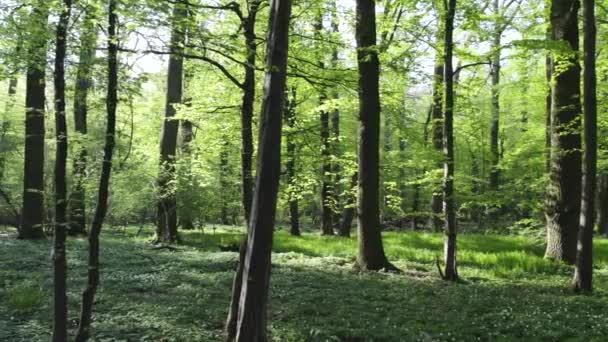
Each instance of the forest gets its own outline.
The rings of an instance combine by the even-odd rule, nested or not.
[[[608,333],[608,114],[608,0],[1,0],[0,13],[0,341],[222,341],[233,342],[308,341],[604,341]]]

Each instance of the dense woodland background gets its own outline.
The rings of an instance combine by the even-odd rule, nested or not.
[[[599,339],[608,327],[596,322],[605,318],[608,248],[604,241],[591,241],[608,235],[608,64],[604,57],[607,35],[608,1],[570,0],[371,1],[313,0],[302,1],[112,0],[4,0],[0,6],[0,222],[0,252],[6,280],[0,294],[12,316],[5,316],[6,340],[48,339],[44,316],[31,314],[37,306],[53,307],[53,340],[87,340],[99,327],[101,336],[141,340],[144,323],[120,328],[107,316],[115,309],[119,318],[134,315],[109,303],[123,285],[131,305],[152,305],[135,310],[147,321],[175,298],[187,309],[191,297],[208,309],[180,314],[187,322],[151,327],[150,340],[214,340],[227,334],[227,340],[266,341],[266,318],[276,340],[450,340],[449,332],[459,339]],[[356,324],[314,320],[320,309],[308,305],[328,300],[356,317],[364,309],[337,297],[353,295],[365,303],[378,303],[378,314],[391,317],[391,298],[404,305],[394,313],[397,320],[372,327],[373,315]],[[588,318],[578,320],[566,315],[529,322],[515,301],[522,289],[526,298],[543,312],[556,305]],[[497,295],[497,321],[513,320],[514,326],[489,328],[491,323],[467,321],[468,315],[495,315],[482,303]],[[400,318],[419,307],[412,298],[419,298],[425,305],[440,317],[398,327]],[[271,248],[278,254],[277,289],[269,277]],[[470,304],[462,321],[455,319],[455,331],[442,323]],[[147,292],[173,287],[180,291],[148,299]],[[52,265],[47,262],[48,243],[29,241],[53,237]],[[568,289],[588,293],[595,287],[594,297],[571,299]],[[201,332],[187,327],[202,316],[208,321]],[[458,281],[469,289],[443,286],[434,279]],[[371,298],[355,294],[359,282],[366,283]],[[380,276],[353,272],[353,260],[358,271],[388,271]],[[26,320],[41,331],[19,332]],[[301,286],[303,309],[294,313]],[[76,297],[88,275],[81,305]],[[19,274],[32,262],[31,277]],[[158,267],[158,280],[145,270]],[[150,275],[150,288],[138,286]],[[556,322],[572,322],[570,331]],[[121,282],[111,272],[126,274]],[[269,286],[271,307],[266,315]],[[466,234],[457,243],[456,232]]]

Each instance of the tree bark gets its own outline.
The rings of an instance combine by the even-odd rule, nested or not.
[[[443,93],[444,65],[443,52],[437,51],[436,56],[433,83],[433,100],[431,112],[432,120],[432,135],[433,147],[437,154],[442,154],[443,148]],[[433,193],[431,203],[431,208],[432,212],[431,223],[433,230],[437,232],[441,230],[443,219],[442,205],[443,199],[443,195],[441,185],[437,188],[433,189]],[[443,167],[443,163],[440,161],[437,166],[439,168]]]
[[[249,223],[253,191],[252,158],[253,160],[253,138],[252,129],[253,107],[255,99],[255,76],[256,54],[256,40],[255,27],[256,19],[260,4],[260,0],[247,0],[248,10],[248,16],[243,19],[243,31],[247,53],[246,62],[244,66],[245,75],[243,85],[243,92],[241,108],[241,137],[242,141],[241,162],[242,199],[244,214],[247,224]]]
[[[28,62],[26,82],[26,106],[24,164],[22,220],[18,238],[25,239],[39,239],[44,238],[43,228],[44,220],[44,155],[45,141],[45,73],[47,46],[45,33],[49,14],[48,5],[43,1],[37,1],[31,13],[33,23],[31,28],[30,45],[28,52]]]
[[[379,156],[380,116],[379,79],[379,64],[378,53],[376,49],[376,25],[375,4],[374,0],[356,0],[356,30],[359,96],[359,124],[358,195],[357,215],[358,219],[358,247],[357,266],[362,270],[397,270],[387,259],[384,252],[380,229],[379,214]]]
[[[340,111],[337,107],[332,110],[330,121],[331,119],[331,126],[330,130],[331,140],[331,152],[334,157],[334,161],[331,165],[331,171],[333,176],[332,183],[333,192],[332,193],[332,200],[335,206],[333,212],[332,225],[332,229],[338,233],[340,230],[340,218],[341,214],[339,208],[341,208],[340,204],[341,182],[341,167],[339,161],[342,156],[340,140]],[[336,1],[332,1],[331,23],[332,33],[337,36],[339,33],[339,27]],[[336,70],[339,66],[338,46],[334,43],[332,53],[331,66]],[[334,90],[332,93],[332,99],[337,102],[340,96],[338,91]],[[337,39],[335,35],[333,39]]]
[[[95,54],[97,35],[97,30],[95,24],[95,18],[96,16],[92,7],[87,7],[80,40],[80,53],[75,85],[74,100],[74,128],[77,134],[77,139],[84,140],[87,134],[88,94],[92,84],[91,70]],[[85,196],[84,181],[86,177],[87,155],[87,151],[83,140],[82,142],[75,144],[74,152],[76,156],[73,160],[73,188],[70,194],[69,201],[69,234],[74,235],[81,235],[86,234],[86,225]]]
[[[229,153],[229,148],[228,137],[224,136],[220,139],[222,139],[222,144],[220,149],[219,160],[219,178],[220,188],[223,190],[221,194],[220,223],[224,225],[229,225],[228,212],[228,204],[230,195],[228,178],[229,170],[229,163],[228,159]]]
[[[8,98],[6,102],[3,120],[2,121],[1,133],[0,138],[0,184],[4,179],[6,164],[7,152],[6,145],[8,144],[7,139],[7,134],[10,128],[10,120],[9,118],[15,104],[15,97],[17,89],[18,80],[16,75],[12,75],[9,80],[8,91]],[[18,222],[16,226],[19,226]]]
[[[55,109],[56,156],[54,174],[55,219],[52,256],[53,264],[53,288],[54,292],[53,299],[53,326],[52,341],[67,341],[68,310],[67,293],[67,273],[66,250],[65,242],[68,225],[67,216],[67,191],[66,172],[68,149],[68,136],[66,119],[65,86],[65,62],[67,47],[67,33],[71,12],[72,0],[63,0],[63,9],[59,17],[56,32],[56,42],[54,72],[54,83],[55,93],[54,97]]]
[[[493,12],[497,17],[495,20],[492,44],[491,79],[491,99],[492,97],[491,106],[492,110],[490,130],[490,167],[489,188],[492,192],[498,190],[500,170],[498,165],[500,160],[499,147],[500,115],[500,89],[501,55],[501,37],[503,32],[500,15],[501,14],[499,0],[493,0]]]
[[[596,35],[595,12],[595,0],[583,0],[584,59],[584,84],[584,137],[585,143],[584,172],[582,186],[582,193],[581,212],[578,236],[577,253],[574,278],[574,291],[590,293],[592,289],[593,265],[593,233],[595,222],[595,201],[597,165],[597,115],[596,78]]]
[[[321,217],[321,235],[334,235],[332,220],[334,216],[333,205],[333,191],[331,181],[331,162],[330,158],[331,152],[330,139],[329,112],[323,107],[319,113],[321,152],[321,191],[320,195]],[[323,40],[322,34],[323,32],[323,10],[319,10],[314,28],[315,39],[319,42]],[[319,45],[317,54],[318,61],[318,67],[321,73],[325,70],[324,56],[322,52],[323,47]],[[319,106],[325,106],[327,98],[326,89],[321,88],[319,95]]]
[[[284,118],[288,128],[286,136],[287,157],[286,168],[287,182],[289,189],[289,202],[290,224],[290,234],[294,236],[300,236],[301,234],[299,224],[299,206],[295,181],[296,171],[296,162],[297,154],[295,140],[294,136],[295,132],[296,114],[296,92],[295,88],[291,88],[291,94],[287,94],[286,108],[284,114]]]
[[[456,252],[457,244],[456,246],[457,233],[454,196],[454,145],[453,126],[454,102],[454,91],[453,87],[454,83],[453,66],[453,35],[456,0],[447,0],[444,47],[445,51],[444,56],[445,59],[444,64],[445,94],[444,131],[444,144],[443,148],[444,152],[443,209],[445,218],[444,239],[444,259],[445,267],[443,275],[445,280],[452,281],[458,281]]]
[[[558,67],[553,62],[552,69],[553,80],[551,122],[552,129],[551,144],[551,166],[548,189],[546,195],[547,245],[545,257],[570,263],[574,263],[576,258],[576,243],[581,201],[581,149],[580,116],[581,112],[580,97],[580,68],[577,52],[579,48],[579,36],[577,18],[580,2],[576,0],[553,0],[551,4],[551,39],[565,44],[571,51],[552,59],[561,61]]]
[[[184,3],[179,2],[174,5],[171,39],[171,54],[168,67],[165,115],[161,132],[160,151],[160,169],[158,177],[158,185],[159,197],[157,205],[157,241],[171,243],[177,241],[177,205],[175,192],[170,185],[175,175],[175,167],[178,126],[179,122],[173,118],[176,112],[175,105],[181,103],[183,82],[183,58],[181,54],[185,41],[185,28],[184,21],[187,15]]]
[[[351,182],[349,190],[347,192],[345,205],[342,214],[340,225],[339,235],[343,237],[350,237],[352,222],[355,216],[356,208],[356,202],[357,194],[351,194],[353,189],[358,188],[358,172],[354,172],[351,178]]]
[[[190,176],[191,170],[192,148],[191,144],[194,137],[193,130],[193,126],[191,121],[186,119],[180,121],[181,147],[182,158],[186,159],[186,162],[188,166],[188,171]],[[188,210],[183,211],[179,214],[179,218],[181,225],[182,229],[186,230],[190,230],[194,229],[194,225],[192,215],[192,208],[188,208]],[[186,102],[188,103],[191,101],[187,100]]]
[[[261,114],[261,123],[259,139],[256,184],[253,200],[245,257],[242,263],[242,274],[237,270],[234,288],[237,281],[241,280],[240,296],[231,298],[233,303],[238,302],[238,317],[236,327],[236,341],[247,341],[264,342],[268,340],[266,332],[266,312],[271,263],[271,252],[273,231],[275,218],[278,183],[280,174],[281,134],[282,116],[285,86],[291,4],[291,0],[271,0],[270,7],[265,86]],[[228,328],[230,328],[230,312]]]
[[[108,69],[107,73],[108,80],[106,101],[107,117],[107,123],[104,150],[96,209],[89,233],[88,240],[89,246],[87,284],[82,296],[82,304],[79,323],[75,340],[77,342],[83,342],[88,340],[90,333],[90,327],[95,295],[99,281],[99,237],[108,207],[109,187],[112,165],[112,159],[115,143],[116,108],[118,100],[117,95],[118,73],[118,47],[117,34],[118,20],[116,12],[117,0],[109,0],[108,15]]]

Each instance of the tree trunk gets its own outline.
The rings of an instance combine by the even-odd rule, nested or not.
[[[65,242],[68,223],[67,218],[67,193],[66,170],[68,147],[65,101],[65,62],[67,46],[67,34],[71,11],[72,0],[64,0],[56,31],[56,42],[54,72],[54,82],[55,94],[54,98],[55,108],[56,157],[54,170],[55,214],[52,257],[53,263],[53,283],[54,295],[53,326],[52,341],[67,341],[68,310],[67,293],[67,273],[66,250]]]
[[[598,224],[599,234],[603,237],[608,237],[608,173],[601,173],[599,179],[600,177],[599,185],[598,208]]]
[[[256,43],[255,26],[257,13],[260,5],[260,0],[247,0],[248,10],[248,16],[243,19],[243,31],[247,52],[246,62],[244,66],[245,75],[243,85],[243,92],[241,108],[241,137],[242,141],[241,162],[242,196],[244,215],[247,223],[249,223],[252,199],[253,189],[252,160],[253,156],[253,142],[252,129],[253,107],[255,99],[255,83]]]
[[[432,128],[432,138],[433,148],[438,156],[442,155],[443,149],[443,93],[444,71],[444,57],[441,48],[445,28],[444,25],[441,10],[437,8],[438,26],[436,41],[437,48],[435,58],[435,63],[433,79],[433,89],[431,110]],[[432,216],[430,221],[433,231],[437,232],[441,231],[443,219],[442,207],[443,197],[442,188],[439,183],[433,190],[431,205]],[[437,163],[437,169],[441,169],[443,166],[442,160]]]
[[[157,205],[157,241],[171,243],[177,241],[177,205],[175,192],[170,185],[175,175],[175,164],[178,129],[178,120],[173,119],[176,112],[175,105],[181,103],[183,82],[183,58],[181,54],[185,40],[185,27],[184,23],[187,13],[184,3],[179,2],[174,5],[173,14],[173,26],[171,36],[171,54],[168,67],[165,115],[161,132],[160,151],[160,169],[158,179],[159,198]]]
[[[352,222],[355,216],[356,206],[356,201],[357,195],[350,193],[358,187],[358,172],[354,172],[351,178],[351,182],[349,190],[347,192],[345,205],[342,214],[340,225],[339,235],[343,237],[350,237]]]
[[[0,183],[4,180],[6,165],[6,160],[8,151],[6,147],[8,143],[7,141],[7,134],[10,128],[10,116],[12,111],[15,104],[15,98],[17,87],[18,80],[16,75],[10,77],[9,81],[8,90],[8,98],[6,102],[4,116],[2,123],[0,141]],[[16,226],[19,226],[18,222]]]
[[[186,119],[180,121],[181,144],[181,148],[182,158],[186,159],[186,162],[188,165],[189,178],[191,174],[191,169],[192,149],[191,144],[194,136],[193,131],[193,126],[191,121]],[[188,208],[188,210],[183,211],[179,214],[179,218],[182,229],[189,230],[194,230],[194,225],[192,215],[192,208]],[[191,101],[185,101],[188,103]]]
[[[229,163],[228,159],[229,149],[228,137],[224,136],[222,138],[222,143],[219,158],[219,178],[220,188],[223,190],[221,194],[220,223],[224,225],[229,225],[228,212],[228,204],[230,195],[228,178],[229,168]]]
[[[492,49],[491,74],[491,108],[490,143],[490,167],[489,188],[492,192],[498,190],[499,184],[499,176],[500,172],[498,167],[500,157],[499,150],[500,111],[500,89],[501,55],[501,42],[502,28],[501,21],[503,18],[495,18],[495,25],[493,34]],[[501,14],[499,0],[493,0],[493,12],[497,17]]]
[[[592,251],[593,247],[593,233],[595,221],[595,201],[597,162],[597,115],[596,78],[596,35],[595,12],[595,0],[583,0],[584,59],[584,135],[585,143],[584,172],[582,186],[582,195],[580,225],[578,235],[578,244],[574,278],[574,289],[578,292],[585,292],[590,293],[592,289],[593,263]]]
[[[118,61],[118,48],[117,33],[118,21],[116,13],[117,0],[109,0],[108,15],[108,79],[106,103],[107,115],[107,123],[105,139],[104,152],[99,185],[99,190],[95,212],[88,238],[89,247],[87,285],[82,295],[82,305],[79,323],[75,341],[82,342],[88,340],[90,333],[90,326],[95,294],[99,281],[99,236],[108,208],[109,184],[112,166],[112,159],[115,143],[116,109],[117,105]]]
[[[73,160],[73,188],[70,194],[69,201],[69,234],[74,235],[81,235],[86,234],[85,188],[83,183],[86,177],[87,151],[85,147],[84,139],[87,133],[87,124],[88,104],[87,99],[89,90],[92,84],[91,74],[91,70],[95,54],[97,35],[97,30],[95,24],[95,20],[96,16],[92,7],[87,7],[81,35],[80,53],[74,93],[74,128],[77,134],[74,151],[76,156]]]
[[[333,208],[333,191],[331,183],[331,169],[330,150],[331,148],[329,139],[330,135],[329,118],[329,112],[324,108],[319,111],[321,154],[321,196],[320,200],[321,208],[321,235],[334,235],[332,220],[334,216]],[[315,39],[319,42],[323,40],[322,34],[323,32],[323,12],[321,9],[317,15],[317,21],[314,28]],[[324,58],[322,46],[318,46],[318,67],[322,73],[325,68]],[[325,89],[321,89],[319,96],[319,105],[323,107],[326,103],[327,97]]]
[[[444,258],[445,267],[443,276],[445,280],[454,281],[458,280],[456,253],[456,243],[457,233],[455,209],[454,196],[454,145],[453,126],[454,100],[454,91],[453,87],[454,83],[453,66],[453,35],[456,0],[448,0],[446,11],[445,35],[444,44],[445,51],[444,56],[445,60],[444,64],[445,68],[445,101],[444,124],[444,156],[443,207],[445,220]]]
[[[357,57],[359,76],[358,80],[359,90],[359,121],[358,198],[357,214],[358,218],[358,248],[357,265],[362,270],[379,270],[383,269],[392,270],[397,270],[386,258],[383,247],[379,218],[379,164],[380,108],[379,89],[379,64],[378,53],[375,48],[376,44],[376,27],[375,4],[373,0],[356,0],[356,27]]]
[[[287,181],[289,192],[289,202],[290,224],[290,234],[294,236],[301,236],[299,225],[299,206],[295,179],[296,171],[296,167],[295,165],[297,156],[295,140],[294,136],[295,132],[296,114],[295,108],[296,104],[296,92],[295,88],[291,88],[291,94],[287,94],[286,108],[284,114],[285,121],[289,130],[286,135],[287,157],[286,167]]]
[[[580,115],[581,111],[580,98],[580,67],[577,52],[579,48],[579,38],[577,20],[579,5],[579,0],[553,0],[551,6],[551,36],[553,40],[566,44],[571,51],[552,60],[561,60],[559,67],[552,65],[552,72],[553,78],[551,122],[552,129],[551,146],[551,166],[548,189],[546,196],[547,240],[546,258],[564,261],[568,263],[574,263],[576,258],[576,243],[581,201],[581,152]],[[570,63],[568,68],[564,68],[566,62]]]
[[[550,174],[551,166],[551,146],[552,128],[551,123],[552,101],[552,87],[551,83],[552,77],[552,62],[550,53],[547,53],[545,60],[545,75],[547,83],[547,87],[545,101],[545,171],[548,176]],[[551,39],[551,32],[550,27],[547,35],[547,39]]]
[[[28,52],[28,62],[26,82],[26,106],[24,164],[22,220],[18,238],[25,239],[37,239],[44,238],[43,228],[44,220],[44,175],[45,123],[45,72],[47,47],[45,34],[49,12],[46,2],[38,0],[31,13],[33,23]]]
[[[246,254],[242,264],[242,275],[237,271],[234,287],[237,281],[241,280],[240,296],[232,298],[232,303],[238,302],[238,317],[236,327],[236,341],[247,341],[264,342],[268,340],[266,332],[266,311],[271,263],[271,248],[276,209],[277,192],[280,173],[281,131],[283,104],[286,79],[286,72],[291,4],[291,0],[271,0],[270,7],[265,86],[261,114],[261,123],[259,139],[256,185],[252,203],[251,219],[248,232]],[[229,313],[228,329],[230,327],[231,318]],[[228,340],[232,340],[229,331]]]
[[[340,209],[341,177],[341,167],[339,161],[342,155],[341,151],[340,136],[340,111],[337,107],[333,109],[330,120],[331,120],[330,135],[331,133],[331,150],[334,157],[334,161],[331,165],[331,171],[333,176],[332,185],[333,190],[332,195],[332,199],[335,206],[333,211],[332,226],[333,231],[338,232],[340,231]],[[338,13],[337,12],[336,1],[332,1],[331,26],[333,35],[338,35],[339,33]],[[338,47],[335,43],[333,46],[331,64],[332,68],[337,69],[339,65]],[[332,99],[337,102],[340,96],[338,91],[334,90],[332,93]]]

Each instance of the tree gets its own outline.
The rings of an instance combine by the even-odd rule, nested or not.
[[[376,48],[376,25],[375,4],[373,0],[356,0],[356,30],[359,97],[359,139],[358,180],[359,186],[357,211],[358,221],[358,248],[357,265],[362,270],[397,270],[387,259],[384,252],[380,229],[379,214],[379,152],[380,118],[379,77],[379,65],[378,52]]]
[[[552,0],[550,9],[551,39],[562,44],[560,51],[553,51],[552,66],[553,84],[552,93],[551,127],[551,166],[546,196],[547,246],[545,257],[574,264],[576,256],[576,235],[580,213],[581,197],[581,151],[580,116],[581,112],[580,95],[580,67],[577,52],[579,48],[578,18],[579,0]]]
[[[65,87],[65,63],[67,47],[68,28],[71,12],[72,0],[63,0],[63,6],[56,29],[56,39],[54,81],[55,95],[54,94],[55,113],[56,154],[54,176],[55,204],[55,218],[53,246],[52,252],[53,266],[54,309],[53,314],[53,341],[67,341],[67,326],[68,322],[67,315],[68,311],[67,302],[67,271],[65,239],[68,226],[67,215],[67,191],[66,172],[68,149],[68,136],[66,120]]]
[[[176,111],[175,106],[182,102],[183,72],[183,58],[182,53],[185,42],[185,34],[184,21],[187,15],[185,4],[177,2],[174,6],[170,49],[171,53],[168,66],[165,117],[161,131],[160,152],[160,169],[158,179],[159,198],[157,205],[157,242],[175,242],[177,238],[177,205],[175,192],[171,184],[175,175],[176,152],[179,121],[174,119]]]
[[[436,35],[436,46],[435,64],[433,78],[433,88],[431,109],[432,129],[432,145],[437,154],[441,154],[443,149],[443,89],[444,67],[444,61],[443,52],[441,48],[445,33],[443,28],[444,24],[444,19],[437,4],[438,29]],[[440,231],[442,223],[442,208],[443,196],[441,186],[433,191],[431,205],[432,216],[431,223],[434,231]],[[442,167],[442,162],[440,161],[437,168]]]
[[[256,185],[254,193],[245,253],[236,274],[232,302],[239,303],[236,326],[231,323],[234,316],[232,303],[227,324],[228,340],[245,341],[267,341],[266,330],[266,309],[270,276],[272,236],[275,217],[278,182],[280,174],[281,130],[286,74],[291,6],[291,0],[272,0],[270,6],[265,85],[262,104],[258,154]],[[234,296],[238,291],[238,297]]]
[[[48,3],[42,0],[36,2],[31,12],[28,41],[28,61],[26,83],[26,103],[24,165],[22,218],[21,227],[19,231],[19,238],[26,239],[39,239],[44,237],[43,229],[44,217],[44,149],[45,125],[44,121],[45,111],[45,72],[47,47],[46,28],[49,14]]]
[[[252,158],[253,160],[253,138],[252,129],[253,107],[255,99],[255,73],[257,44],[256,40],[255,27],[257,15],[261,2],[260,0],[247,0],[248,14],[245,18],[238,10],[237,13],[241,21],[246,48],[246,62],[243,64],[245,73],[242,85],[243,93],[241,107],[241,137],[242,141],[241,162],[242,196],[244,215],[247,223],[249,223],[253,191]]]
[[[117,7],[117,0],[109,0],[108,9],[108,54],[107,61],[108,65],[107,76],[108,77],[106,103],[107,119],[103,158],[97,198],[97,204],[88,237],[89,248],[88,263],[87,285],[82,295],[82,304],[79,323],[75,341],[82,342],[89,340],[90,326],[95,294],[99,281],[99,236],[108,208],[109,184],[112,168],[112,160],[115,142],[116,111],[118,100],[117,94],[118,80],[118,43],[117,30],[118,26]]]
[[[582,292],[592,292],[593,265],[593,234],[595,222],[595,208],[597,161],[597,114],[596,75],[596,35],[595,12],[595,0],[583,0],[584,59],[584,137],[585,143],[584,172],[582,186],[581,211],[574,279],[574,290]]]
[[[456,253],[456,243],[457,233],[454,196],[454,137],[453,126],[454,104],[454,80],[453,63],[452,59],[453,55],[453,39],[454,21],[456,5],[456,0],[447,0],[446,5],[444,49],[444,74],[445,90],[444,125],[443,131],[444,139],[444,167],[443,190],[443,207],[445,223],[444,234],[445,234],[444,245],[444,260],[445,268],[443,274],[444,280],[454,281],[458,280]]]
[[[603,173],[599,174],[598,204],[597,202],[598,222],[599,234],[604,237],[608,237],[608,173]]]
[[[290,92],[286,93],[286,101],[284,113],[284,118],[288,128],[286,135],[287,160],[285,165],[287,180],[287,185],[289,188],[288,196],[289,202],[290,234],[294,236],[301,236],[299,224],[299,208],[296,185],[296,168],[297,148],[294,137],[296,121],[296,91],[295,87],[292,87]]]
[[[76,78],[74,96],[74,128],[76,132],[76,147],[74,151],[76,156],[73,160],[73,188],[71,191],[69,199],[69,233],[77,235],[86,234],[86,227],[85,194],[84,183],[86,175],[87,159],[87,151],[82,140],[78,145],[78,139],[84,140],[87,133],[88,94],[92,84],[91,69],[94,61],[97,35],[97,29],[95,25],[96,13],[93,5],[85,7],[85,15],[80,40],[80,48],[79,59]]]

